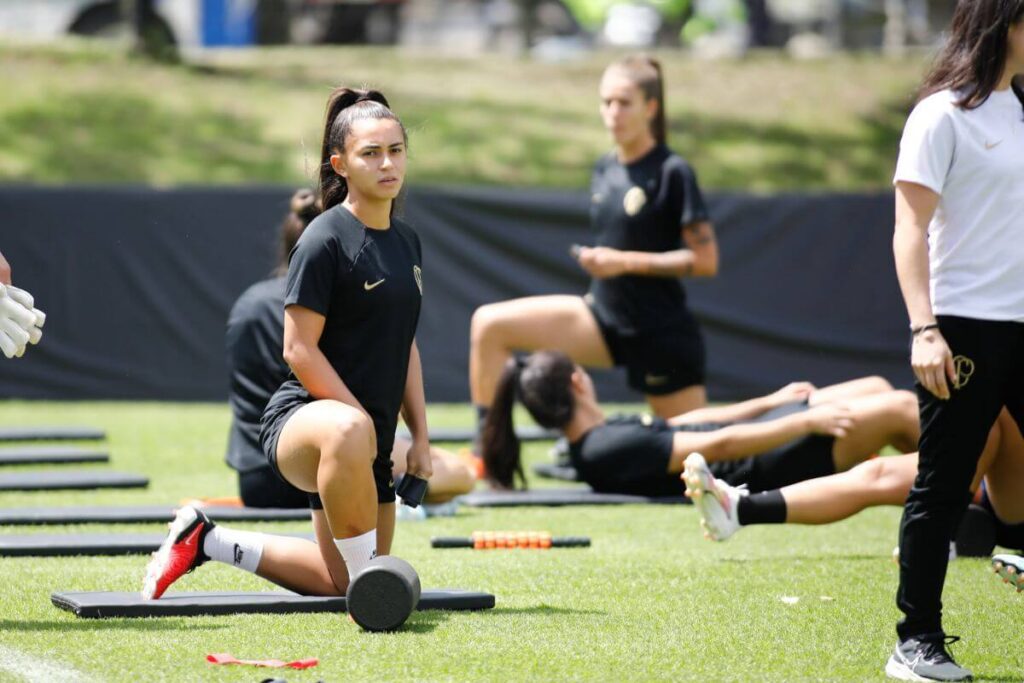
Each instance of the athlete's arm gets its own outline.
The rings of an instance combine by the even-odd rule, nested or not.
[[[807,382],[793,382],[770,394],[734,404],[721,406],[711,406],[695,409],[667,420],[672,425],[680,425],[711,422],[720,423],[734,422],[756,418],[768,411],[786,404],[804,400],[814,391],[814,386]]]
[[[927,236],[928,227],[941,197],[931,189],[915,183],[901,181],[896,184],[896,216],[893,246],[897,274],[912,328],[935,323],[929,288],[929,266]],[[936,327],[913,336],[911,363],[917,380],[929,391],[942,400],[950,397],[947,375],[951,382],[955,375],[950,348]]]
[[[673,449],[669,471],[679,471],[685,458],[692,452],[700,452],[708,462],[735,460],[763,453],[793,440],[813,433],[840,438],[844,437],[853,424],[848,409],[840,405],[830,404],[768,422],[732,425],[712,432],[676,432],[673,436]]]
[[[406,456],[408,473],[426,479],[430,478],[432,471],[425,406],[425,399],[421,360],[415,340],[411,343],[406,383],[401,406],[401,414],[412,437],[412,442]]]
[[[713,277],[718,271],[718,250],[714,231],[710,222],[702,221],[684,226],[682,233],[686,248],[663,252],[625,251],[606,247],[583,247],[579,250],[577,258],[582,267],[593,277],[606,278],[627,275],[674,278],[685,277]]]
[[[314,399],[333,399],[351,405],[370,417],[365,409],[347,387],[319,348],[319,342],[325,323],[325,316],[307,308],[297,305],[290,305],[285,307],[283,357],[299,380]]]

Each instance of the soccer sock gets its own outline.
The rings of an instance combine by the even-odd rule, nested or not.
[[[772,490],[740,497],[737,506],[737,520],[741,526],[756,524],[782,524],[786,522],[787,509],[785,499],[780,490]]]
[[[213,527],[206,535],[203,544],[203,552],[213,560],[235,566],[249,572],[256,573],[264,547],[264,535],[261,533],[228,529],[218,525]]]
[[[358,536],[344,539],[335,539],[335,544],[346,564],[350,580],[369,564],[377,555],[377,541],[376,528]]]

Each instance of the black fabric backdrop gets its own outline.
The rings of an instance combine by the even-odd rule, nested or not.
[[[48,317],[42,343],[17,360],[0,359],[0,396],[14,398],[93,399],[224,400],[228,389],[222,340],[227,313],[234,299],[252,282],[267,276],[275,264],[277,223],[286,211],[290,189],[274,187],[197,189],[0,187],[0,249],[11,262],[15,283],[31,291]],[[892,195],[747,196],[712,194],[708,199],[719,237],[721,268],[717,279],[688,282],[692,307],[703,322],[708,348],[709,391],[714,399],[736,399],[762,393],[794,379],[807,379],[820,385],[867,374],[881,374],[900,386],[909,385],[906,321],[891,259]],[[528,190],[415,188],[407,197],[402,211],[421,236],[424,248],[424,305],[418,337],[423,359],[428,401],[467,401],[468,320],[477,305],[519,296],[552,293],[584,293],[587,279],[567,254],[570,243],[593,243],[587,224],[587,196],[581,192]],[[598,388],[604,400],[637,400],[618,371],[598,373]]]

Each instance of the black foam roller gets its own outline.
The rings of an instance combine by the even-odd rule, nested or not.
[[[351,581],[346,595],[348,611],[358,625],[367,631],[392,631],[401,627],[419,602],[421,590],[419,577],[415,570],[408,562],[393,556],[382,556],[375,559]]]

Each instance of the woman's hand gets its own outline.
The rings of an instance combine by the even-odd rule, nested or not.
[[[804,381],[799,381],[790,383],[773,393],[770,397],[774,406],[781,406],[791,403],[803,401],[809,398],[816,388],[812,383]]]
[[[624,252],[612,248],[600,247],[580,247],[576,253],[577,260],[583,269],[587,271],[592,277],[602,279],[620,276],[626,273],[627,266]]]
[[[912,368],[916,378],[920,384],[939,399],[946,400],[950,398],[949,382],[954,382],[956,378],[955,370],[951,350],[938,329],[930,329],[913,336],[911,359]]]
[[[407,464],[407,474],[413,475],[426,480],[432,476],[432,466],[429,442],[425,439],[414,441],[410,446],[406,456]]]
[[[808,421],[809,432],[836,438],[844,438],[855,425],[847,406],[840,404],[827,404],[808,410],[805,414]]]

